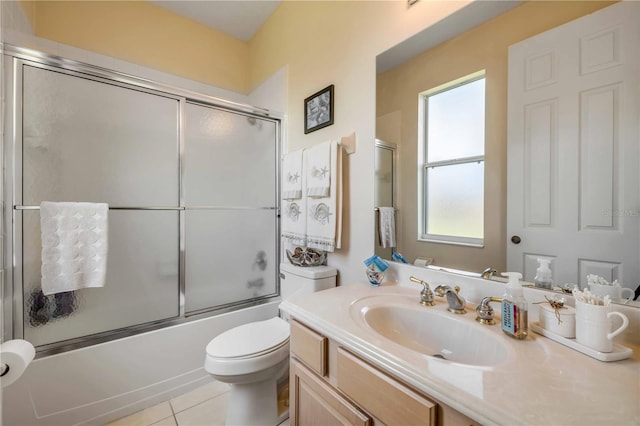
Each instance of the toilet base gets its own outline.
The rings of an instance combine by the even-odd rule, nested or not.
[[[228,401],[227,413],[225,426],[274,426],[278,424],[279,420],[277,409],[277,389],[276,378],[255,383],[245,384],[232,384],[230,390]]]
[[[283,413],[278,414],[278,382],[288,381],[289,361],[288,355],[277,364],[270,367],[265,370],[257,371],[251,374],[234,376],[223,376],[215,374],[209,369],[209,373],[217,380],[230,385],[225,426],[277,426],[283,419]]]

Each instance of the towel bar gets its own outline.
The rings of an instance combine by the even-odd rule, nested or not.
[[[122,206],[117,207],[109,207],[109,210],[166,210],[173,211],[196,210],[268,210],[277,210],[277,207],[273,206],[262,207],[228,206],[200,206],[178,207],[144,207]],[[35,206],[15,205],[13,210],[39,210],[40,206]]]
[[[111,207],[110,205],[109,210],[185,210],[185,207],[128,207],[130,206],[124,207]],[[15,205],[13,210],[39,210],[41,206],[35,206]]]

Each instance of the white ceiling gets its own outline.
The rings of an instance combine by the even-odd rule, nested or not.
[[[191,19],[204,25],[222,32],[241,40],[248,41],[272,14],[280,3],[280,0],[148,0],[149,2]]]
[[[432,48],[439,44],[516,7],[521,4],[522,0],[506,0],[496,1],[487,0],[483,1],[475,1],[449,16],[377,56],[376,60],[377,66],[377,73],[385,72],[415,56]]]
[[[149,2],[241,40],[249,41],[280,4],[281,0],[147,0]],[[522,3],[522,0],[504,0],[502,1],[476,1],[465,7],[456,13],[419,33],[377,56],[377,73],[383,72],[428,49],[508,10]]]

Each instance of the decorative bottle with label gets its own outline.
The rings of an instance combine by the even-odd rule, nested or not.
[[[515,272],[506,272],[501,274],[509,278],[501,306],[501,320],[503,332],[517,339],[526,339],[528,332],[528,305],[523,296],[523,290],[519,281],[522,277],[522,274]]]

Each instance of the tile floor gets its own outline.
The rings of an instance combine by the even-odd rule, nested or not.
[[[229,385],[217,381],[213,381],[192,391],[144,410],[108,423],[106,426],[210,426],[224,425]],[[279,426],[289,426],[289,421],[287,420]]]

